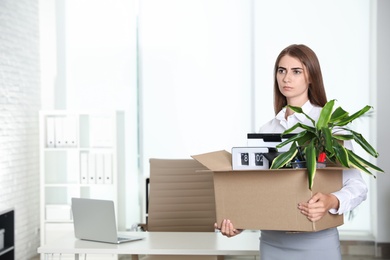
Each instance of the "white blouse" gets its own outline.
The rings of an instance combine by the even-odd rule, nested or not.
[[[331,209],[329,212],[333,214],[343,214],[354,209],[356,207],[367,198],[367,193],[368,191],[367,186],[361,175],[361,171],[355,168],[343,170],[343,189],[333,193],[339,200],[339,209]],[[276,117],[260,128],[259,133],[281,133],[299,122],[306,125],[313,126],[311,121],[304,115],[299,113],[295,113],[285,118],[286,108],[283,108],[276,116]],[[309,100],[302,106],[302,110],[314,120],[318,119],[322,108],[311,104]],[[345,141],[344,146],[349,149],[352,149],[352,141]],[[297,129],[293,132],[300,132],[300,129]]]

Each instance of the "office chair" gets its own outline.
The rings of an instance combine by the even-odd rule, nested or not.
[[[208,169],[193,159],[183,159],[179,160],[167,159],[150,159],[150,187],[148,203],[148,218],[146,226],[146,231],[195,232],[215,232],[214,225],[216,220],[213,175],[211,171],[201,171]],[[180,259],[191,260],[219,260],[224,259],[223,256],[154,256],[149,255],[140,259],[145,260],[176,260]]]

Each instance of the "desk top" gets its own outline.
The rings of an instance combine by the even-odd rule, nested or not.
[[[117,254],[138,255],[142,254],[149,255],[259,255],[259,232],[245,231],[240,234],[232,238],[228,238],[219,233],[209,232],[127,232],[126,235],[139,236],[145,237],[144,239],[120,244],[113,244],[80,240],[75,238],[73,233],[69,233],[61,239],[57,241],[50,242],[38,248],[38,253],[45,254]]]

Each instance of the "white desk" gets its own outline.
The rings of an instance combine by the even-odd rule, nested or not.
[[[142,240],[124,243],[120,245],[79,240],[75,238],[73,233],[69,233],[60,240],[51,242],[38,248],[38,253],[43,254],[47,256],[55,254],[75,254],[75,259],[79,259],[79,254],[103,254],[132,255],[133,259],[137,259],[139,255],[200,255],[233,256],[248,255],[255,256],[259,254],[259,232],[246,231],[232,238],[228,238],[219,233],[207,232],[128,232],[129,235],[144,236]]]

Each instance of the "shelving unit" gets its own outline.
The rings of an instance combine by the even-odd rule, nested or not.
[[[14,224],[15,218],[13,209],[0,209],[0,259],[9,260],[11,260],[15,259],[14,244]]]
[[[65,232],[73,232],[73,226],[71,208],[71,198],[76,197],[114,200],[116,211],[119,226],[119,210],[126,210],[118,203],[118,196],[120,179],[124,177],[124,113],[116,110],[111,113],[85,112],[55,110],[53,111],[40,111],[40,163],[41,185],[41,244],[60,238]]]

